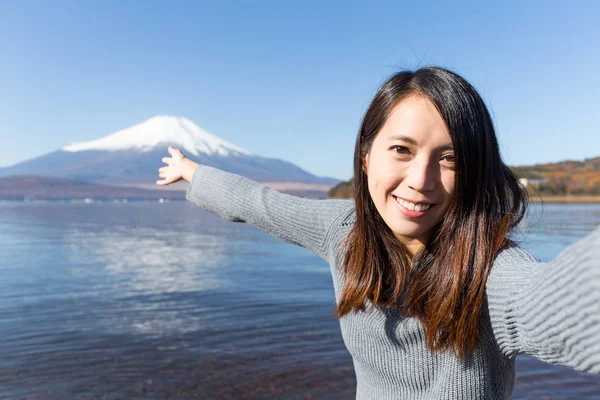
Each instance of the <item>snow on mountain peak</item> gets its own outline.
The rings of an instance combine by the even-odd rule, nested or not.
[[[96,140],[88,142],[81,142],[73,143],[62,148],[63,151],[74,152],[89,150],[105,150],[109,151],[128,150],[149,151],[161,145],[168,143],[177,146],[182,150],[197,156],[201,153],[222,155],[226,156],[232,154],[251,154],[248,151],[223,140],[204,130],[186,118],[171,116],[156,116],[141,123]]]

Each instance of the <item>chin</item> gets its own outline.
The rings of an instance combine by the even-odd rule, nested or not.
[[[405,239],[410,240],[420,240],[428,236],[431,230],[429,229],[411,229],[404,226],[397,226],[395,227],[388,225],[393,233],[396,237]]]

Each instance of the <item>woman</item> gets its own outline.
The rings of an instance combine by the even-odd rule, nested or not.
[[[547,362],[565,365],[585,372],[600,373],[600,229],[573,245],[548,264],[540,263],[510,240],[511,233],[524,216],[527,199],[514,174],[501,161],[492,121],[482,99],[468,82],[456,74],[440,68],[424,68],[417,71],[397,73],[382,85],[366,112],[356,141],[354,160],[354,201],[304,199],[278,193],[245,178],[191,162],[177,150],[169,147],[170,156],[162,159],[168,165],[159,169],[159,185],[167,185],[182,178],[190,182],[186,199],[229,220],[248,222],[284,240],[308,248],[330,263],[343,339],[352,356],[357,375],[357,399],[507,399],[513,391],[515,356],[526,353]]]

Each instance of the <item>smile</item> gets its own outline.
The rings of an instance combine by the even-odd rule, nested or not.
[[[434,204],[420,203],[412,203],[394,196],[395,199],[397,203],[398,203],[405,208],[411,211],[425,211],[429,209]]]
[[[425,215],[426,211],[427,211],[436,204],[426,203],[413,203],[397,197],[393,196],[397,204],[399,205],[402,212],[410,217],[419,217]]]

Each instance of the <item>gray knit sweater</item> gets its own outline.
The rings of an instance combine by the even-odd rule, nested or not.
[[[515,357],[519,354],[527,354],[547,362],[564,365],[587,372],[600,374],[600,229],[597,228],[591,235],[570,246],[549,264],[541,263],[521,248],[508,249],[498,255],[487,283],[487,304],[481,317],[479,350],[462,363],[454,354],[430,352],[426,347],[423,327],[417,319],[379,308],[347,315],[339,319],[343,339],[353,359],[357,380],[356,399],[507,399],[513,391]],[[343,285],[340,263],[335,251],[354,224],[354,202],[346,200],[317,200],[300,198],[280,193],[245,178],[201,165],[195,171],[185,197],[193,203],[232,221],[247,222],[285,241],[305,247],[330,263],[336,299],[340,296]]]

